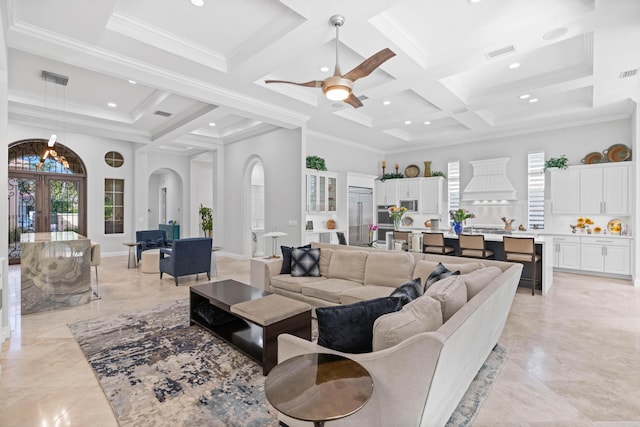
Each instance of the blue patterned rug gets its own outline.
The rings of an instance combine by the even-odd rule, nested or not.
[[[120,426],[277,426],[276,413],[264,396],[262,368],[253,361],[199,326],[189,326],[188,313],[188,299],[169,303],[146,311],[73,323],[69,327],[95,373],[111,405]],[[498,346],[490,355],[449,421],[448,426],[469,426],[508,356],[505,349]]]

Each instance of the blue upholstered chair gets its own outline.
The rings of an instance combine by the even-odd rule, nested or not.
[[[142,252],[148,249],[166,248],[167,246],[166,232],[163,230],[144,230],[142,231],[136,231],[137,255],[137,261],[140,262]]]
[[[202,273],[206,273],[209,280],[210,278],[212,247],[212,238],[187,238],[174,240],[171,248],[164,248],[160,249],[160,278],[162,278],[163,273],[167,273],[174,277],[176,285],[178,287],[178,277],[188,275]]]

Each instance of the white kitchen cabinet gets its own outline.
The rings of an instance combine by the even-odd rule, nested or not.
[[[629,199],[628,195],[629,185],[630,168],[629,164],[611,164],[609,165],[590,165],[579,169],[580,173],[580,213],[585,215],[590,214],[629,215]]]
[[[555,214],[579,214],[580,206],[580,171],[574,168],[562,169],[554,169],[550,170],[550,180],[551,212]]]
[[[380,181],[376,181],[376,205],[398,205],[397,189],[397,185],[398,179],[389,179],[391,180]]]
[[[427,214],[440,215],[444,213],[446,204],[444,194],[444,177],[431,177],[429,178],[423,178],[421,182],[420,213]]]
[[[412,199],[418,199],[420,196],[420,190],[421,178],[406,178],[398,180],[397,187],[397,197],[399,200]]]
[[[581,241],[579,236],[553,236],[554,254],[553,266],[558,268],[579,270],[581,265]]]
[[[336,212],[337,208],[336,198],[337,180],[337,175],[333,173],[308,169],[306,173],[306,191],[307,197],[306,212],[311,213]]]
[[[605,238],[591,237],[582,237],[581,250],[581,270],[587,271],[626,275],[630,275],[630,240],[626,239]]]

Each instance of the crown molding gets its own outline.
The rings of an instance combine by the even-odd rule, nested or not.
[[[382,12],[368,21],[386,37],[391,40],[422,68],[426,70],[428,55],[421,47],[414,37],[388,12]]]
[[[383,154],[386,152],[384,150],[376,149],[366,145],[323,133],[306,129],[302,130],[306,135],[335,142],[344,145],[367,151],[378,154]]]

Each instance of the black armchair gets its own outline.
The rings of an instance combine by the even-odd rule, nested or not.
[[[160,279],[165,272],[173,276],[177,287],[178,285],[178,277],[188,275],[202,273],[206,273],[208,279],[210,279],[212,248],[212,238],[188,238],[174,240],[171,249],[167,248],[160,249]]]
[[[144,230],[142,231],[136,231],[137,255],[137,261],[140,262],[142,252],[148,249],[166,248],[167,246],[166,232],[163,230]]]

